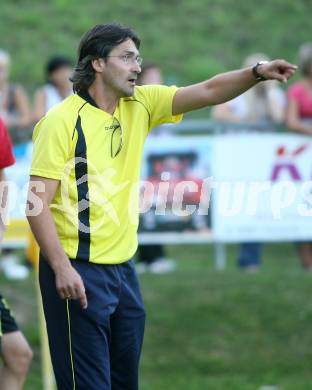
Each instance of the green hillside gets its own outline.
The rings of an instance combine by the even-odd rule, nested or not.
[[[1,0],[0,46],[10,51],[13,58],[12,78],[24,83],[30,92],[43,81],[43,64],[51,54],[62,53],[74,57],[79,39],[83,32],[95,24],[116,21],[129,25],[135,28],[143,40],[142,53],[144,57],[160,63],[165,73],[168,82],[175,82],[180,85],[209,77],[217,72],[239,66],[246,55],[258,51],[264,52],[273,57],[284,57],[295,62],[298,45],[311,39],[310,21],[312,13],[312,0],[306,0],[261,0],[217,0],[138,0],[134,2],[122,0],[107,1],[95,0],[86,1],[78,0],[48,0],[44,2],[40,0]]]

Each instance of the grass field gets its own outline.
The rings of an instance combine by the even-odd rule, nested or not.
[[[247,274],[239,272],[235,266],[236,246],[228,246],[228,267],[223,273],[214,270],[212,246],[168,246],[168,254],[179,262],[175,273],[159,276],[145,274],[140,277],[148,316],[141,368],[141,390],[226,390],[257,390],[266,385],[274,385],[283,390],[312,390],[312,330],[312,304],[309,299],[312,288],[312,274],[301,271],[294,244],[273,244],[265,246],[263,267],[258,274]],[[1,290],[5,292],[35,352],[35,357],[25,390],[41,390],[39,345],[34,288],[32,280],[11,283],[1,278]]]

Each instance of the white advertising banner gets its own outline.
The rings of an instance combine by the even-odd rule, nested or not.
[[[214,239],[221,242],[262,241],[291,241],[312,240],[312,139],[309,137],[291,134],[274,134],[268,133],[260,134],[232,133],[228,135],[214,136],[214,154],[212,168],[213,178],[211,186],[212,202],[212,223]]]
[[[142,179],[140,227],[140,242],[145,243],[167,242],[172,243],[187,242],[191,243],[212,241],[227,242],[258,241],[293,241],[312,240],[312,138],[294,134],[260,133],[232,133],[213,136],[169,136],[149,137],[145,146],[142,168]],[[6,235],[6,241],[22,239],[28,231],[24,213],[29,169],[31,157],[31,143],[15,147],[17,164],[7,170],[7,177],[11,183],[10,194],[10,223]]]

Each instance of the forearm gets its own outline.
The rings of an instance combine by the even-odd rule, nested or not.
[[[173,114],[175,115],[202,108],[227,102],[228,101],[234,98],[247,90],[257,83],[257,82],[252,72],[251,68],[241,70],[233,71],[217,75],[212,78],[201,83],[182,88],[178,90],[175,96],[173,106]]]
[[[208,105],[213,105],[223,103],[232,99],[236,97],[252,87],[258,83],[250,68],[245,68],[245,69],[233,71],[225,73],[220,74],[210,79],[205,82],[207,91],[207,100]]]
[[[8,114],[6,119],[6,123],[9,129],[10,128],[14,128],[21,129],[25,127],[29,126],[30,122],[30,118],[27,116],[26,115],[20,116],[13,114]]]
[[[188,86],[183,88],[179,88],[174,97],[173,102],[172,111],[173,115],[177,115],[208,106],[220,104],[233,99],[258,83],[257,78],[268,80],[277,80],[285,83],[294,73],[297,67],[282,60],[275,60],[267,63],[258,63],[252,68],[247,68],[220,74],[208,80],[201,83]]]
[[[36,239],[43,254],[44,254],[52,268],[55,272],[60,269],[64,267],[70,266],[70,262],[61,245],[57,232],[53,218],[51,212],[47,203],[43,203],[43,208],[39,215],[35,216],[27,216],[31,229]]]
[[[303,122],[303,121],[295,119],[288,119],[286,124],[289,129],[300,133],[311,135],[312,133],[312,125]]]
[[[49,207],[55,195],[55,193],[59,185],[59,181],[35,176],[31,176],[26,213],[29,223],[36,239],[42,251],[55,274],[55,283],[56,289],[61,299],[79,299],[83,308],[87,308],[87,299],[83,282],[79,274],[72,266],[60,242],[55,224]],[[39,206],[40,208],[39,214],[35,208]],[[42,201],[39,205],[38,199]]]

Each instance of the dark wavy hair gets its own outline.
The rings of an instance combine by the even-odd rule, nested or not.
[[[105,24],[97,25],[83,35],[78,48],[78,61],[71,78],[74,92],[79,92],[86,91],[94,81],[95,77],[95,71],[92,65],[92,60],[99,58],[106,59],[113,48],[122,43],[128,39],[132,40],[137,48],[138,50],[140,46],[140,39],[133,30],[128,27],[115,23],[110,24]]]
[[[46,81],[50,83],[52,82],[49,79],[52,74],[56,71],[60,69],[66,67],[70,67],[71,69],[73,65],[73,61],[69,58],[60,55],[56,55],[56,56],[51,57],[48,61],[46,65],[45,70]]]

